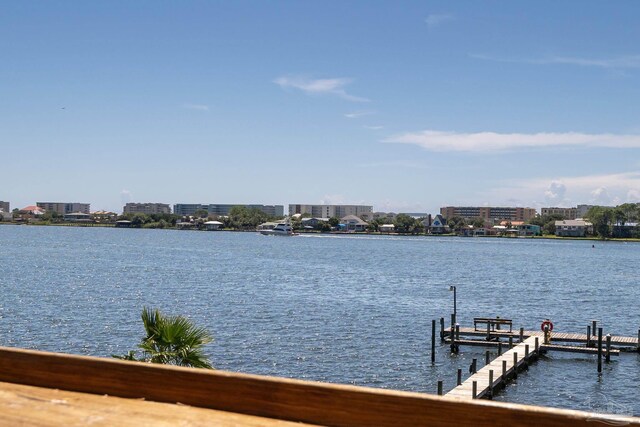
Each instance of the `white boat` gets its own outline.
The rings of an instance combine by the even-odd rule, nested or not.
[[[293,236],[298,235],[292,231],[293,229],[290,223],[286,222],[281,222],[276,224],[273,228],[267,229],[263,229],[259,230],[261,234],[265,235],[286,236]]]

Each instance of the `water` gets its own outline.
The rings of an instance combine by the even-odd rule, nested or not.
[[[484,348],[464,348],[454,357],[438,342],[436,366],[430,365],[430,319],[448,318],[452,309],[451,283],[457,286],[459,322],[468,326],[474,317],[510,317],[519,328],[536,329],[543,318],[552,318],[557,331],[584,332],[591,319],[598,319],[607,332],[635,336],[640,325],[640,268],[640,244],[590,242],[484,238],[333,236],[268,237],[252,233],[208,232],[60,227],[0,226],[0,345],[100,356],[125,353],[139,342],[143,332],[139,316],[142,306],[156,307],[169,314],[185,314],[214,334],[215,341],[206,348],[217,369],[368,386],[435,393],[437,380],[444,379],[446,392],[455,386],[456,368],[463,368],[466,377],[472,357],[484,360]],[[495,399],[578,409],[606,410],[608,404],[620,405],[624,413],[640,415],[640,355],[624,353],[604,368],[604,374],[598,379],[594,355],[551,354],[539,361]]]

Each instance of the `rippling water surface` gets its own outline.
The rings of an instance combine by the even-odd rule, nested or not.
[[[183,314],[209,329],[216,339],[207,349],[217,369],[434,393],[438,379],[445,380],[445,391],[454,387],[457,367],[466,373],[473,357],[483,360],[484,348],[465,348],[454,357],[438,342],[436,366],[431,365],[429,356],[431,319],[448,318],[452,309],[451,283],[457,286],[459,323],[468,325],[474,317],[498,315],[528,329],[536,329],[543,318],[553,319],[557,331],[584,332],[591,319],[598,319],[606,332],[636,336],[640,325],[640,244],[590,242],[486,238],[331,236],[270,237],[249,233],[12,226],[0,226],[0,345],[101,356],[120,354],[134,348],[143,334],[139,317],[142,306],[157,307],[169,314]],[[552,353],[540,360],[495,399],[580,409],[605,410],[617,405],[619,411],[640,416],[640,355],[633,353],[614,358],[598,379],[594,356]]]

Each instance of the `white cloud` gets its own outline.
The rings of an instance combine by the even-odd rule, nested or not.
[[[475,59],[500,62],[519,63],[529,64],[548,65],[558,64],[559,65],[571,65],[587,67],[594,67],[610,69],[640,68],[640,55],[626,55],[609,58],[587,58],[568,56],[556,56],[544,58],[516,58],[502,57],[480,54],[471,54],[470,57]]]
[[[371,130],[379,130],[384,129],[384,126],[378,125],[365,125],[364,128]]]
[[[633,172],[567,177],[539,178],[526,180],[512,180],[508,186],[493,188],[482,195],[483,199],[490,199],[494,204],[502,203],[516,195],[528,205],[535,207],[554,205],[567,207],[582,203],[587,204],[615,205],[620,203],[624,200],[631,202],[638,202],[640,194],[640,171]],[[556,197],[550,199],[550,195]]]
[[[431,151],[487,152],[492,151],[501,151],[527,148],[565,146],[576,146],[618,148],[640,148],[640,135],[600,134],[587,134],[574,132],[562,133],[538,133],[532,134],[514,133],[504,134],[492,132],[463,133],[426,130],[421,132],[413,132],[392,136],[382,141],[388,143],[400,143],[416,145]]]
[[[209,107],[208,105],[200,104],[184,104],[181,106],[184,110],[185,109],[200,111],[209,111]]]
[[[345,113],[344,115],[346,118],[353,119],[371,115],[375,113],[371,111],[354,111],[356,112]]]
[[[273,81],[284,89],[296,89],[311,95],[321,95],[325,94],[334,95],[346,100],[354,102],[369,102],[369,99],[348,94],[344,88],[351,83],[353,79],[345,78],[319,79],[310,79],[305,77],[295,76],[282,76]]]
[[[434,28],[445,22],[452,21],[454,18],[454,16],[449,14],[429,14],[425,20],[425,21],[427,25],[430,29]]]

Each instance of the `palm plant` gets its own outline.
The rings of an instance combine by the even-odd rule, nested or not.
[[[132,360],[181,366],[213,369],[202,347],[213,340],[208,331],[203,328],[195,326],[190,320],[182,316],[165,316],[157,310],[152,310],[145,307],[141,315],[146,335],[138,346],[142,353],[142,357],[138,358],[135,351],[130,351],[127,355],[115,357],[125,360]]]

